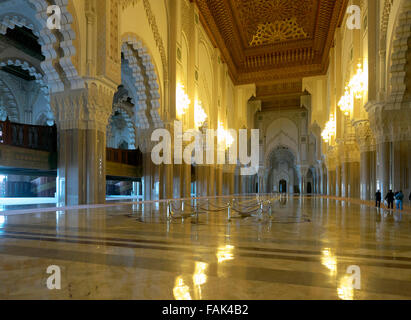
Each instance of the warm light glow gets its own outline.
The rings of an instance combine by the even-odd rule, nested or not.
[[[202,105],[201,101],[196,100],[195,105],[195,110],[194,119],[195,125],[197,129],[203,126],[204,122],[206,121],[208,117],[203,108],[202,109]]]
[[[199,286],[204,285],[207,281],[207,276],[205,273],[206,270],[209,264],[201,262],[196,262],[195,267],[195,272],[193,276],[193,281],[194,285]]]
[[[357,72],[354,76],[350,81],[348,86],[350,90],[356,99],[361,99],[363,96],[365,89],[366,91],[365,84],[365,73],[363,72],[361,64],[358,64],[357,67],[358,67]]]
[[[182,84],[178,84],[177,86],[176,95],[176,107],[177,115],[180,116],[184,115],[189,108],[189,106],[191,103],[191,102],[188,96],[185,92],[184,87]]]
[[[173,290],[173,293],[176,300],[192,300],[190,293],[190,288],[184,284],[184,281],[182,277],[180,276],[181,277],[177,277],[175,282],[175,286]]]
[[[234,247],[229,245],[227,245],[223,247],[218,248],[217,257],[218,263],[222,263],[226,261],[229,261],[234,259],[234,255],[233,253]]]
[[[342,112],[347,116],[352,112],[353,106],[353,97],[352,92],[348,89],[350,88],[346,87],[345,90],[344,96],[342,96],[338,104],[339,107]]]
[[[323,256],[322,257],[322,264],[331,271],[332,274],[336,272],[337,270],[337,261],[335,257],[329,248],[325,248],[322,252]]]
[[[330,119],[327,123],[326,122],[325,128],[322,132],[322,136],[323,140],[327,143],[331,140],[331,137],[336,135],[336,122],[333,114],[331,114]]]
[[[337,289],[337,293],[339,298],[343,300],[354,300],[354,290],[352,282],[352,280],[349,276],[345,276],[341,279],[340,284],[340,285]]]
[[[225,144],[226,149],[227,148],[231,147],[234,141],[234,139],[229,131],[225,129],[221,121],[220,121],[218,126],[217,133],[218,138],[218,142],[223,145]]]
[[[357,67],[358,67],[357,72],[351,79],[345,89],[344,95],[341,98],[338,103],[338,105],[342,112],[347,116],[352,113],[354,104],[354,99],[361,99],[364,95],[364,94],[367,89],[367,83],[366,74],[363,70],[361,64],[358,64]]]

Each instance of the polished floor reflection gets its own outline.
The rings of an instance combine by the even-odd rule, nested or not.
[[[288,198],[266,197],[260,200],[250,196],[236,199],[214,199],[185,203],[183,212],[181,202],[167,203],[115,205],[99,208],[15,215],[0,215],[0,299],[348,299],[411,299],[411,221],[409,213],[381,211],[369,206],[318,197]],[[61,268],[61,290],[50,290],[46,287],[49,275],[46,270],[51,264]],[[265,201],[261,210],[259,200]]]

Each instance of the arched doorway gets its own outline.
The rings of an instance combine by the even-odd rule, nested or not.
[[[308,182],[307,185],[307,193],[310,194],[312,193],[312,186],[311,182]]]
[[[281,180],[279,183],[279,192],[282,193],[287,193],[287,181],[285,180]]]

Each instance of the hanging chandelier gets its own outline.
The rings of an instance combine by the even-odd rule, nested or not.
[[[203,108],[202,105],[201,101],[196,100],[195,103],[194,116],[194,120],[195,126],[197,129],[202,127],[204,123],[207,119],[208,117]]]
[[[180,116],[184,115],[189,108],[189,106],[191,103],[190,99],[189,98],[184,89],[184,87],[182,84],[178,84],[177,86],[176,93],[176,107],[177,115]]]
[[[219,123],[217,131],[218,143],[228,148],[232,146],[234,142],[234,139],[229,131],[225,129],[221,121],[219,121]]]
[[[332,139],[330,138],[336,135],[336,121],[333,114],[331,114],[329,121],[326,123],[325,128],[322,132],[322,136],[323,140],[327,143]]]
[[[366,90],[366,76],[362,69],[362,65],[358,63],[357,67],[357,71],[355,75],[351,79],[345,89],[344,95],[341,98],[338,103],[338,106],[343,113],[348,116],[352,113],[354,105],[354,99],[362,99]]]

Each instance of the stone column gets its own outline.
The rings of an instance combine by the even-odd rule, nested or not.
[[[336,195],[335,191],[336,183],[335,179],[336,175],[336,171],[335,169],[333,170],[329,170],[328,173],[327,190],[327,195],[330,196],[334,196]]]
[[[348,197],[348,163],[343,161],[341,164],[341,197]]]
[[[58,201],[66,205],[75,205],[105,203],[106,187],[106,129],[111,112],[114,93],[114,89],[95,81],[88,83],[85,89],[72,90],[52,95],[51,104],[55,114],[58,131]]]
[[[211,196],[215,196],[216,192],[216,169],[214,165],[210,165],[209,167],[208,186],[208,195]]]
[[[371,160],[370,156],[370,152],[361,152],[360,157],[360,166],[361,170],[360,177],[360,196],[361,200],[371,200],[369,199],[370,191],[370,164]]]
[[[341,165],[339,164],[336,165],[335,174],[335,196],[340,197],[341,197]]]
[[[183,185],[182,192],[182,196],[185,198],[191,197],[191,165],[183,164],[182,167],[183,175],[183,179],[182,183]]]
[[[382,142],[377,145],[377,173],[378,179],[377,188],[379,188],[383,196],[385,196],[391,187],[390,170],[391,172],[391,159],[390,155],[391,151],[391,142]]]
[[[360,198],[363,200],[369,200],[373,198],[375,193],[373,185],[375,185],[374,181],[372,177],[374,154],[372,150],[375,146],[375,144],[372,131],[371,132],[370,124],[368,120],[357,120],[354,124],[356,135],[356,139],[360,149]]]

